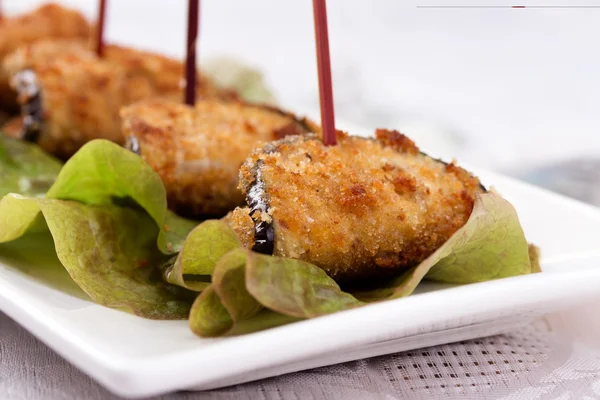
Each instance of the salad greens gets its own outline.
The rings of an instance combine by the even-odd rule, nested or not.
[[[186,318],[190,303],[183,289],[164,284],[156,267],[168,257],[161,253],[156,246],[158,231],[156,224],[143,212],[112,205],[98,206],[88,205],[77,202],[53,199],[36,199],[20,198],[9,194],[0,204],[0,213],[4,215],[8,213],[18,213],[21,206],[30,210],[32,206],[36,206],[43,216],[54,241],[57,256],[74,281],[96,302],[105,306],[125,310],[144,317],[163,319]]]
[[[0,186],[7,194],[0,202],[0,256],[10,243],[21,243],[11,248],[10,258],[28,258],[26,240],[52,240],[57,258],[76,284],[97,303],[148,318],[165,319],[189,318],[190,328],[198,335],[208,337],[246,333],[361,306],[370,302],[409,296],[422,280],[462,284],[539,272],[538,249],[527,244],[514,207],[494,192],[482,194],[477,198],[469,221],[425,261],[374,289],[348,292],[344,290],[320,268],[302,261],[254,253],[242,247],[234,231],[224,221],[210,220],[200,224],[177,216],[167,210],[166,193],[160,178],[140,157],[108,141],[96,140],[87,144],[60,169],[60,164],[33,145],[11,141],[0,136],[0,168],[4,172]],[[18,183],[23,180],[34,181],[43,175],[47,194],[43,185]]]
[[[104,140],[94,140],[81,148],[65,165],[47,194],[48,198],[78,201],[88,205],[104,206],[109,205],[118,205],[145,211],[154,221],[159,228],[158,245],[161,251],[169,254],[179,252],[187,233],[196,225],[167,211],[166,191],[160,177],[137,155],[111,142]]]
[[[63,164],[53,157],[43,152],[38,146],[25,142],[7,137],[0,133],[0,198],[9,193],[20,193],[24,195],[36,197],[45,194],[56,178]]]
[[[99,140],[88,143],[65,164],[45,198],[27,197],[16,194],[6,195],[0,202],[0,243],[7,242],[45,230],[50,232],[58,258],[73,280],[98,304],[131,312],[144,317],[162,319],[186,318],[194,296],[185,289],[168,284],[162,280],[160,266],[168,261],[169,255],[181,249],[185,237],[196,224],[167,212],[165,190],[159,177],[141,158],[111,142]]]
[[[202,291],[210,285],[211,279],[216,263],[226,254],[230,251],[241,246],[236,234],[228,225],[221,221],[215,220],[209,220],[199,225],[191,232],[185,241],[183,248],[173,265],[166,270],[165,275],[167,282],[178,285],[191,290]]]
[[[233,250],[224,256],[214,267],[212,283],[208,290],[196,299],[190,314],[190,325],[193,331],[201,336],[214,336],[230,332],[238,322],[254,318],[259,310],[258,305],[287,317],[305,319],[354,308],[370,302],[398,298],[410,295],[423,279],[452,283],[470,283],[538,272],[540,267],[536,256],[530,258],[530,252],[537,253],[526,241],[515,210],[508,202],[495,193],[484,193],[477,198],[472,214],[467,223],[452,236],[448,241],[422,263],[377,289],[362,291],[345,292],[318,267],[298,260],[262,255],[239,249]],[[264,329],[261,323],[254,323],[254,329]],[[218,315],[220,318],[206,318],[206,315]]]

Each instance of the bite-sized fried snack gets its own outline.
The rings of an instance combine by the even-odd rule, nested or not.
[[[324,146],[322,140],[313,135],[291,137],[271,143],[255,151],[240,169],[240,186],[246,195],[248,207],[238,208],[224,218],[234,229],[245,246],[259,252],[304,260],[318,266],[339,282],[355,282],[359,279],[387,276],[418,264],[438,248],[469,220],[476,194],[483,191],[478,179],[454,164],[446,164],[422,154],[412,141],[397,131],[377,130],[375,139],[348,136],[338,132],[338,143],[333,146]]]
[[[274,140],[287,135],[302,134],[319,129],[314,124],[274,108],[241,103],[210,100],[199,100],[194,107],[167,101],[153,99],[134,104],[122,110],[123,132],[128,142],[128,147],[140,154],[151,167],[161,176],[167,191],[169,207],[180,214],[194,217],[222,215],[243,203],[244,196],[237,187],[238,173],[241,164],[260,143]]]
[[[11,74],[13,87],[18,91],[23,119],[23,138],[36,142],[45,150],[66,159],[88,141],[97,138],[102,138],[123,144],[119,111],[121,107],[145,98],[158,96],[176,101],[183,101],[183,66],[181,62],[156,54],[115,46],[106,46],[104,57],[100,59],[83,41],[41,41],[28,46],[21,47],[6,58],[4,62],[5,69]],[[197,91],[199,98],[236,99],[235,93],[217,88],[206,77],[199,77]]]
[[[87,39],[90,34],[90,27],[87,21],[79,12],[51,3],[42,6],[32,12],[11,18],[7,17],[0,19],[0,61],[6,56],[21,46],[33,43],[42,39],[49,39],[72,38]],[[0,108],[12,111],[17,111],[16,95],[9,85],[9,75],[0,67]]]

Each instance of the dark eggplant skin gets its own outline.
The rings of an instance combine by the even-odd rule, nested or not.
[[[262,178],[260,169],[263,164],[263,160],[258,160],[256,164],[252,169],[253,181],[246,191],[246,202],[250,209],[249,215],[254,222],[254,242],[253,251],[264,254],[272,255],[274,250],[275,240],[273,221],[264,221],[261,217],[262,213],[267,213],[269,208],[269,199],[266,186]],[[298,140],[298,136],[288,136],[282,139],[268,143],[263,148],[264,152],[268,154],[276,152],[280,145],[287,143],[293,143]],[[314,140],[319,139],[317,135],[313,133],[309,133],[301,136],[304,140]],[[272,107],[267,107],[271,110],[282,113],[279,109]]]
[[[16,74],[13,79],[13,84],[17,91],[19,98],[23,99],[23,103],[21,107],[21,112],[23,120],[23,126],[21,134],[21,139],[33,143],[37,143],[40,137],[44,118],[43,99],[42,92],[39,85],[35,72],[29,69],[26,69]]]
[[[255,173],[254,181],[247,193],[246,200],[250,210],[249,214],[254,222],[254,235],[255,243],[252,250],[259,253],[271,255],[274,250],[274,228],[272,222],[262,220],[261,216],[268,213],[269,204],[264,182],[262,180],[260,168],[263,162],[259,159]]]

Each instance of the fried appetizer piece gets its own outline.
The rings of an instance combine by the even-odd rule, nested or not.
[[[6,18],[0,19],[0,60],[21,46],[30,44],[43,39],[77,38],[83,40],[87,39],[90,34],[90,27],[87,21],[79,12],[51,3],[43,6],[29,13],[12,18]],[[18,110],[15,93],[10,87],[8,74],[0,66],[0,107],[12,111]]]
[[[77,41],[42,41],[18,49],[4,60],[5,69],[12,75],[12,83],[17,92],[23,118],[23,138],[37,142],[45,150],[63,159],[70,156],[89,140],[103,138],[122,144],[124,142],[119,115],[120,108],[145,98],[158,96],[176,101],[183,101],[183,66],[181,62],[159,55],[116,46],[106,46],[104,58],[99,59],[94,51],[90,50],[85,43]],[[206,77],[199,77],[197,89],[199,98],[236,99],[235,93],[217,88]]]
[[[190,216],[221,216],[244,202],[244,195],[237,189],[238,171],[241,165],[255,147],[261,142],[271,141],[287,135],[304,134],[317,128],[310,121],[298,119],[292,115],[270,107],[212,100],[199,100],[194,107],[161,100],[147,100],[122,109],[123,131],[130,148],[140,154],[151,167],[161,176],[166,188],[170,208],[180,214]]]
[[[319,266],[339,282],[355,282],[359,279],[389,276],[423,261],[465,224],[471,214],[476,194],[483,191],[478,179],[454,164],[446,164],[422,154],[412,141],[397,131],[376,130],[376,140],[349,136],[339,133],[337,145],[328,147],[315,135],[289,137],[269,144],[255,151],[240,169],[240,186],[245,194],[248,207],[238,208],[224,218],[237,233],[245,246],[259,252],[303,260]]]

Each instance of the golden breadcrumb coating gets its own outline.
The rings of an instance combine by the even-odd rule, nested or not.
[[[358,279],[390,275],[419,263],[441,246],[454,232],[465,224],[471,214],[476,194],[483,190],[478,179],[454,164],[446,164],[422,154],[412,141],[397,131],[377,130],[375,140],[338,134],[338,145],[327,147],[314,135],[292,137],[275,142],[255,151],[240,169],[240,185],[250,206],[258,200],[265,203],[266,212],[253,212],[248,208],[238,208],[225,219],[236,231],[244,245],[251,248],[255,245],[254,224],[262,222],[272,226],[274,234],[274,255],[304,260],[320,267],[336,280],[355,283]]]
[[[244,197],[237,187],[238,170],[242,163],[259,143],[273,140],[287,134],[305,134],[311,129],[310,122],[296,119],[293,115],[268,107],[213,100],[201,100],[193,107],[163,100],[151,99],[124,108],[121,113],[123,121],[123,133],[133,148],[138,147],[141,155],[162,178],[168,194],[169,207],[180,214],[195,216],[222,215],[243,202]]]
[[[88,141],[97,138],[103,138],[119,143],[123,143],[119,113],[121,107],[145,98],[158,96],[175,101],[183,101],[183,66],[181,62],[159,55],[116,46],[106,46],[105,55],[101,60],[83,41],[40,41],[31,45],[21,47],[6,58],[4,64],[5,68],[13,77],[12,82],[19,92],[19,102],[25,110],[37,93],[32,87],[38,88],[42,112],[38,142],[43,149],[62,158],[67,158]],[[235,93],[217,88],[206,77],[199,77],[197,90],[199,98],[235,99]]]
[[[233,211],[229,212],[222,220],[232,227],[235,227],[235,231],[243,247],[252,248],[255,242],[254,239],[254,222],[250,216],[250,209],[247,207],[236,207]]]
[[[87,39],[90,34],[90,26],[84,17],[77,11],[63,7],[53,2],[42,6],[32,12],[11,18],[0,18],[0,61],[6,56],[21,46],[33,43],[42,39],[49,39],[72,38]],[[10,87],[8,74],[0,66],[0,108],[12,110],[17,110],[16,95]]]

